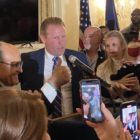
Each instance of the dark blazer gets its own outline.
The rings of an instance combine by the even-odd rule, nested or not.
[[[95,68],[95,73],[99,64],[100,65],[106,58],[106,54],[104,50],[100,50],[98,51],[98,55],[97,62]],[[82,51],[86,56],[86,50],[82,50]]]
[[[23,72],[19,75],[19,79],[21,83],[21,88],[24,90],[41,90],[39,89],[43,86],[44,74],[44,59],[45,53],[44,49],[41,49],[39,50],[27,53],[23,53],[21,56],[23,63]],[[80,107],[81,103],[80,102],[79,85],[79,81],[84,78],[82,70],[78,68],[73,66],[69,61],[68,58],[70,55],[74,55],[75,56],[79,59],[84,63],[88,65],[87,59],[83,53],[72,50],[66,49],[64,55],[66,59],[68,67],[70,68],[72,75],[72,100],[74,113],[75,112],[76,107]],[[44,100],[47,106],[48,112],[49,113],[53,112],[51,110],[53,109],[51,104],[48,102],[46,98],[44,98]]]

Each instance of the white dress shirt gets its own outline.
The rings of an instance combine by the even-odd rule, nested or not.
[[[45,55],[44,72],[44,84],[41,89],[41,90],[45,96],[49,101],[51,103],[53,102],[57,94],[57,89],[48,83],[47,82],[48,79],[52,76],[52,72],[53,64],[54,63],[52,59],[53,59],[54,56],[49,53],[45,50]],[[61,87],[62,99],[62,114],[65,115],[69,114],[73,112],[72,107],[72,99],[71,82],[70,82],[66,84]],[[64,57],[65,56],[60,56],[61,60],[62,60],[62,64],[61,65],[63,66],[67,66],[67,63]]]

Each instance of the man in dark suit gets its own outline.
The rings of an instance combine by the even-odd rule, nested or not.
[[[22,72],[22,62],[20,57],[20,53],[18,49],[13,45],[8,43],[2,42],[0,40],[0,90],[4,88],[2,87],[8,86],[9,88],[19,83],[18,76],[19,73]],[[59,85],[63,84],[69,80],[70,76],[69,72],[66,67],[62,66],[60,66],[61,62],[59,62],[56,67],[54,71],[53,72],[53,76],[52,74],[46,83],[48,83],[54,86],[54,88],[57,87],[59,87]],[[93,133],[89,133],[91,132],[95,132],[92,129],[88,128],[83,127],[83,131],[82,136],[80,135],[81,133],[81,131],[79,131],[79,126],[76,126],[74,130],[73,129],[73,125],[71,125],[73,132],[73,133],[78,135],[79,136],[77,137],[81,137],[85,136],[87,139],[87,135],[89,137],[92,139],[91,137],[93,137],[96,135]],[[34,75],[34,65],[35,67],[34,62],[31,66],[30,63],[26,64],[30,66],[26,68],[29,69],[29,72]],[[63,130],[61,131],[64,139],[65,138],[66,138],[68,132],[72,133],[71,132],[68,127],[68,130],[65,136],[64,133],[63,133],[66,128],[65,129],[62,125],[61,129],[59,126],[58,130]],[[55,131],[51,131],[51,133],[49,133],[56,137],[58,136],[55,134]],[[36,76],[33,80],[40,80],[37,74]],[[30,84],[30,79],[32,81],[32,78],[27,80]],[[77,138],[78,140],[82,138],[78,138]],[[80,134],[79,135],[77,133],[79,132]],[[76,135],[72,135],[73,137]],[[51,91],[47,92],[50,93]],[[38,56],[37,54],[36,57]],[[60,133],[59,136],[61,135]],[[91,134],[90,136],[88,135]],[[36,86],[35,84],[34,86]],[[27,89],[29,89],[28,87]],[[88,130],[90,129],[90,131]],[[40,58],[40,55],[39,56]],[[28,58],[27,59],[28,61]],[[6,88],[7,90],[7,87]],[[59,140],[59,137],[58,138]]]
[[[83,77],[84,79],[82,70],[72,65],[69,60],[69,56],[71,55],[75,56],[83,62],[83,63],[88,64],[88,63],[83,53],[67,49],[65,49],[66,45],[66,37],[65,26],[63,22],[60,18],[55,17],[51,17],[44,20],[41,25],[40,36],[41,41],[45,44],[45,48],[33,52],[22,54],[23,66],[23,72],[20,76],[21,88],[25,90],[31,89],[32,90],[41,90],[43,93],[44,99],[46,103],[47,109],[49,114],[53,113],[54,110],[53,103],[56,97],[58,92],[57,91],[61,89],[62,95],[62,115],[70,114],[71,113],[76,111],[76,107],[80,107],[80,101],[79,86],[79,82]],[[68,83],[57,86],[57,89],[54,89],[52,85],[48,85],[49,84],[45,82],[49,80],[49,79],[52,74],[53,76],[53,72],[52,68],[53,66],[53,62],[52,60],[54,56],[60,58],[62,62],[62,66],[67,68],[69,72],[70,72],[72,76],[70,81]],[[46,83],[51,89],[52,86],[52,91],[46,89]]]

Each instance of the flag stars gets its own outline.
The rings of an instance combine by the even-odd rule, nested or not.
[[[86,10],[88,10],[88,6],[86,6]]]
[[[81,0],[80,7],[80,11],[81,9],[80,14],[80,28],[82,31],[83,32],[87,26],[88,27],[90,25],[91,25],[89,13],[88,0]]]
[[[88,15],[88,12],[84,13],[87,15]]]
[[[86,22],[85,27],[87,27],[88,26]]]

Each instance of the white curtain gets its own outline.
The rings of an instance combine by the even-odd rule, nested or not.
[[[45,18],[49,16],[48,9],[48,1],[52,1],[50,0],[38,0],[38,5],[39,11],[38,9],[39,13],[38,11],[39,17],[39,26],[38,24],[39,28],[39,34],[40,32],[40,27],[41,23]]]

